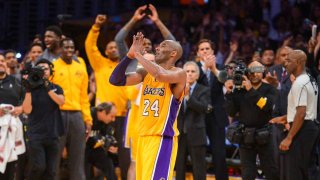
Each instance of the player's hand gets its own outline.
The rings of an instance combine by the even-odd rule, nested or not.
[[[137,53],[142,54],[144,50],[143,43],[144,39],[144,35],[140,32],[137,33],[137,34],[133,36],[133,42],[127,54],[128,57],[132,59],[136,58],[135,56]]]
[[[95,26],[96,24],[99,28],[100,27],[106,22],[107,18],[107,16],[102,14],[98,14],[96,17],[95,22]]]
[[[145,9],[146,11],[147,5],[143,5],[145,6],[140,6],[135,12],[132,18],[136,21],[138,21],[142,19],[146,14],[144,13]]]
[[[151,4],[149,4],[149,8],[151,12],[150,16],[149,14],[148,17],[154,22],[155,22],[159,20],[159,19],[158,13],[155,7]]]

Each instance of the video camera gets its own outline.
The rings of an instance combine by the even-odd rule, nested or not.
[[[87,143],[88,147],[94,149],[101,147],[107,150],[108,150],[110,146],[113,146],[117,147],[118,145],[118,143],[116,139],[113,135],[114,131],[109,129],[107,133],[105,135],[101,135],[100,132],[101,131],[91,131],[90,136]]]
[[[116,147],[118,143],[115,138],[114,136],[110,135],[107,134],[107,135],[99,137],[93,137],[93,138],[95,141],[94,147],[93,148],[103,147],[105,149],[109,149],[110,146],[114,146]]]
[[[243,75],[247,75],[249,71],[248,70],[245,63],[241,60],[238,60],[236,63],[236,65],[233,72],[233,76],[232,78],[234,82],[235,87],[239,89],[240,87],[241,89],[243,79]]]
[[[38,66],[34,66],[28,70],[23,72],[23,75],[28,75],[28,77],[23,84],[24,84],[25,87],[27,85],[31,88],[29,89],[34,89],[44,84],[44,79],[43,81],[44,73],[44,69],[42,67]]]

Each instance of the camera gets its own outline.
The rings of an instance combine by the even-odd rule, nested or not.
[[[233,78],[232,78],[234,82],[235,87],[239,89],[240,87],[241,89],[243,79],[242,75],[246,75],[248,74],[248,70],[245,63],[241,60],[238,60],[236,63],[236,65],[233,72]]]
[[[101,147],[104,149],[108,150],[110,146],[117,146],[118,144],[117,140],[116,139],[113,135],[113,130],[110,131],[110,129],[105,135],[101,135],[100,131],[93,131],[95,130],[91,131],[90,137],[87,142],[88,147],[94,149]]]
[[[231,143],[235,144],[239,144],[243,142],[244,131],[245,127],[244,124],[242,124],[238,122],[235,122],[231,124],[227,127],[226,133],[226,137]]]
[[[101,147],[104,149],[108,150],[110,146],[117,146],[118,143],[114,136],[107,134],[105,136],[101,136],[97,135],[93,137],[92,136],[91,142],[92,140],[92,147],[90,148],[95,149]]]
[[[24,83],[27,83],[31,89],[34,89],[38,87],[43,85],[44,83],[43,76],[44,78],[44,72],[43,68],[38,66],[34,66],[24,73],[24,74],[28,75],[28,78],[24,81],[27,81]]]

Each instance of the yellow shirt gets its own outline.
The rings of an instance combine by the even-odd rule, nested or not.
[[[62,110],[76,110],[82,112],[83,118],[86,123],[92,124],[92,119],[90,111],[90,106],[87,92],[88,86],[88,77],[87,70],[81,62],[82,60],[77,61],[73,60],[71,64],[67,64],[60,58],[53,62],[54,66],[54,75],[52,79],[52,82],[59,85],[63,89],[65,98],[65,104],[59,107]]]
[[[177,123],[176,119],[180,108],[182,97],[183,99],[183,92],[181,97],[177,100],[171,91],[169,83],[159,82],[153,77],[149,74],[147,74],[143,82],[143,85],[141,97],[139,111],[139,122],[138,129],[139,135],[144,136],[152,135],[171,136],[178,136],[179,132],[177,128]]]
[[[109,79],[118,62],[114,62],[107,58],[102,55],[98,49],[97,45],[97,41],[99,34],[99,28],[93,25],[88,34],[87,38],[85,42],[85,47],[86,51],[91,67],[93,68],[96,80],[96,86],[97,90],[96,95],[96,104],[104,102],[112,102],[116,105],[117,111],[117,116],[124,116],[126,115],[128,99],[126,95],[126,87],[115,86],[109,83]]]

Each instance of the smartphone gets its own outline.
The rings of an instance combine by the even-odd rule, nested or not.
[[[313,25],[312,28],[312,37],[315,41],[316,38],[317,32],[317,25]]]

